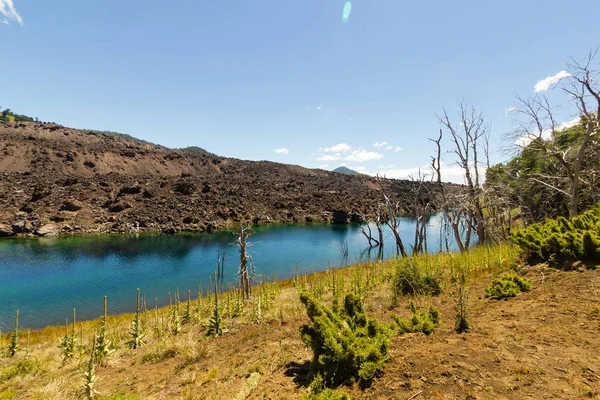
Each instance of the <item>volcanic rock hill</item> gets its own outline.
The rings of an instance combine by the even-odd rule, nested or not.
[[[266,161],[254,162],[170,149],[162,146],[96,132],[71,129],[53,123],[17,122],[0,124],[0,236],[23,235],[52,235],[64,233],[116,233],[150,231],[174,232],[181,231],[203,231],[229,227],[241,221],[252,221],[256,224],[272,222],[331,222],[335,210],[365,216],[381,199],[375,178],[352,176]],[[394,201],[399,201],[403,209],[410,210],[409,194],[415,185],[409,181],[385,180],[384,184]]]

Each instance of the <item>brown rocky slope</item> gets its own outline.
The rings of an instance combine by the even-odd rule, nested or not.
[[[363,176],[353,176],[265,161],[255,162],[220,157],[208,154],[203,155],[95,132],[78,130],[51,123],[25,122],[0,123],[0,236],[100,233],[203,231],[227,227],[244,220],[256,223],[281,222],[331,222],[334,211],[339,210],[356,217],[366,215],[380,200],[376,179]],[[410,195],[414,186],[411,181],[385,180],[384,184],[394,201],[398,201],[404,210],[410,210]]]

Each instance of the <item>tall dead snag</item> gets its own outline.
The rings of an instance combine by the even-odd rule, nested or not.
[[[455,157],[455,163],[462,171],[464,178],[464,190],[453,188],[452,193],[442,184],[441,155],[443,133],[441,129],[438,139],[429,139],[436,144],[437,152],[431,163],[442,198],[444,214],[453,232],[458,247],[461,252],[469,248],[472,239],[473,231],[476,235],[478,244],[482,244],[486,237],[486,227],[483,208],[483,194],[480,177],[482,165],[480,157],[481,150],[487,160],[488,151],[487,147],[489,134],[489,127],[485,124],[482,114],[466,104],[460,103],[459,108],[460,127],[454,126],[446,110],[438,120],[449,132],[451,146],[449,150]]]
[[[407,253],[399,232],[398,220],[397,217],[399,213],[399,202],[393,203],[388,196],[380,179],[378,179],[379,189],[382,195],[384,203],[384,219],[385,223],[391,230],[395,240],[396,244],[396,251],[397,255],[402,255],[402,257],[408,257]]]
[[[415,233],[414,242],[412,246],[412,252],[414,256],[427,251],[427,224],[432,213],[431,194],[426,184],[427,174],[423,174],[419,169],[417,178],[411,177],[413,184],[411,187],[412,195],[412,203],[415,220]]]
[[[583,133],[581,137],[566,147],[560,142],[565,140],[559,133],[565,129],[565,124],[558,124],[554,117],[552,107],[546,97],[538,95],[528,99],[518,97],[517,113],[525,119],[518,122],[519,127],[516,132],[517,144],[522,147],[539,151],[549,159],[553,159],[563,171],[563,176],[550,176],[540,175],[535,181],[564,195],[569,199],[569,214],[571,218],[578,214],[582,185],[589,185],[589,180],[582,179],[582,166],[586,157],[586,151],[590,145],[594,136],[600,132],[600,73],[592,69],[591,65],[598,50],[590,53],[584,63],[580,63],[574,60],[569,64],[563,89],[571,98],[577,107],[581,117],[579,121],[583,128]],[[560,181],[567,181],[566,188]]]
[[[249,227],[245,227],[241,223],[240,230],[238,240],[240,255],[240,265],[239,269],[240,277],[240,286],[243,294],[246,299],[250,299],[252,294],[252,290],[251,283],[252,275],[250,270],[249,272],[249,263],[251,263],[250,258],[247,253],[247,242]]]

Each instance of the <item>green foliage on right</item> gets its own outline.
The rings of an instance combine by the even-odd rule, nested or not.
[[[600,260],[600,206],[597,206],[570,220],[563,217],[559,217],[555,219],[548,219],[543,223],[530,225],[526,228],[517,230],[511,234],[512,241],[521,247],[530,262],[558,262],[579,260],[596,262]]]
[[[394,315],[392,317],[398,326],[400,333],[412,333],[421,332],[427,335],[431,334],[439,324],[440,320],[440,313],[438,309],[432,306],[430,306],[427,312],[421,310],[417,310],[415,304],[409,299],[409,306],[412,313],[412,317],[408,319],[402,319]]]
[[[531,287],[532,283],[529,279],[522,277],[511,271],[499,277],[494,278],[486,289],[485,292],[486,297],[496,299],[500,299],[514,297],[519,293],[529,291]]]
[[[315,386],[330,387],[335,387],[341,384],[354,382],[358,377],[364,382],[369,382],[380,373],[388,357],[387,353],[391,337],[394,331],[390,326],[367,317],[364,310],[362,299],[354,294],[346,294],[344,301],[344,306],[339,309],[332,309],[323,305],[307,292],[303,291],[300,297],[301,302],[306,306],[311,325],[304,325],[299,329],[303,341],[313,349],[312,371],[315,376]]]
[[[395,298],[407,295],[439,295],[441,292],[441,275],[439,271],[430,271],[423,266],[414,258],[405,258],[400,260],[396,268],[393,281],[393,289]]]

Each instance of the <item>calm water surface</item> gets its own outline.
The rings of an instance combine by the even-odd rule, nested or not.
[[[37,328],[49,325],[63,324],[66,318],[72,316],[72,309],[77,308],[78,319],[92,319],[102,315],[103,295],[108,296],[108,313],[133,312],[135,307],[136,288],[140,288],[151,306],[155,297],[161,305],[168,304],[168,293],[179,289],[183,300],[189,288],[195,297],[200,283],[206,290],[211,274],[215,270],[218,251],[226,251],[225,282],[238,282],[236,273],[239,263],[239,253],[236,245],[236,235],[231,232],[192,235],[121,237],[82,237],[24,240],[0,240],[0,330],[5,332],[13,327],[15,311],[20,309],[20,325],[29,328]],[[297,267],[300,272],[320,271],[330,266],[343,266],[347,261],[343,258],[342,243],[348,243],[348,264],[369,258],[367,240],[360,232],[360,225],[341,226],[337,225],[272,225],[254,228],[254,235],[249,238],[249,251],[255,266],[257,276],[277,274],[278,279],[293,277]],[[440,218],[436,216],[430,220],[429,235],[429,251],[438,251]],[[409,218],[401,218],[400,231],[406,246],[414,240],[414,221]],[[387,230],[384,257],[388,259],[395,256],[395,246],[391,233]],[[378,253],[376,248],[370,256],[374,259]]]

